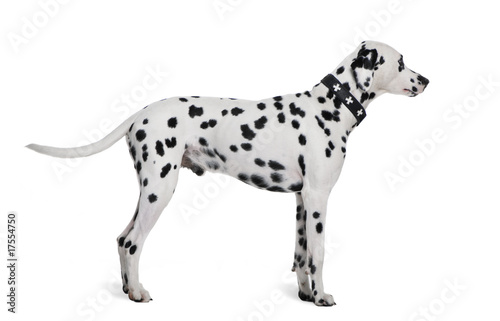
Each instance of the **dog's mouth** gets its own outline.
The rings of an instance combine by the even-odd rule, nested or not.
[[[406,89],[402,90],[404,91],[406,95],[410,97],[414,97],[418,95],[418,93],[410,89]]]

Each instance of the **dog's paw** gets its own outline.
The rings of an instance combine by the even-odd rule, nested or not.
[[[299,298],[303,301],[310,302],[314,302],[314,298],[312,294],[310,292],[309,294],[304,292],[301,290],[299,290],[298,294]]]
[[[148,291],[143,288],[142,284],[138,284],[140,285],[137,287],[133,287],[129,285],[128,290],[128,295],[129,299],[135,302],[148,302],[153,300],[150,295]],[[125,287],[124,290],[125,292]]]
[[[318,306],[333,306],[337,304],[335,303],[332,295],[328,294],[324,294],[321,296],[319,296],[315,298],[315,302],[314,303]]]

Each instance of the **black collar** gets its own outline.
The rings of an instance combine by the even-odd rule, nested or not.
[[[321,81],[326,87],[330,89],[330,98],[336,99],[334,98],[340,99],[344,106],[348,108],[357,120],[357,126],[366,117],[366,113],[364,108],[359,102],[342,84],[336,77],[331,74],[327,74]]]

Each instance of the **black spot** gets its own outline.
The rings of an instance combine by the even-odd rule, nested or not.
[[[146,137],[146,133],[143,129],[137,131],[135,137],[136,135],[136,139],[140,142],[143,141]]]
[[[278,192],[286,192],[282,187],[278,186],[272,186],[266,189],[269,191]]]
[[[238,147],[234,145],[231,145],[230,148],[231,151],[236,152],[238,151]]]
[[[199,107],[194,106],[196,105],[191,105],[189,108],[189,115],[192,119],[193,118],[197,116],[202,116],[203,114],[203,108]]]
[[[235,107],[231,109],[231,113],[233,116],[237,116],[242,113],[244,112],[244,110],[240,108],[236,107]]]
[[[281,174],[277,173],[272,173],[271,176],[270,175],[272,181],[276,183],[281,183],[283,180],[283,176]]]
[[[262,159],[258,158],[257,157],[254,161],[256,165],[261,166],[259,167],[264,167],[266,163]]]
[[[297,93],[295,96],[298,98],[303,94],[301,93]]]
[[[385,63],[385,60],[383,56],[381,56],[379,62],[380,66],[381,65]]]
[[[148,184],[148,180],[146,177],[143,181],[143,185],[145,188]]]
[[[277,102],[274,103],[274,106],[277,108],[275,109],[282,110],[283,108],[283,107],[282,103],[281,103],[277,101]]]
[[[210,162],[206,162],[206,164],[210,170],[211,169],[216,170],[220,168],[220,165],[216,162],[212,161]]]
[[[160,172],[160,177],[163,178],[168,174],[172,167],[170,163],[167,163],[162,169],[161,174]]]
[[[277,101],[282,101],[282,96],[277,96],[273,97],[274,100]]]
[[[306,138],[305,136],[301,134],[298,138],[300,145],[306,145]]]
[[[130,240],[128,241],[127,241],[126,245],[125,243],[125,248],[129,248],[132,244]]]
[[[347,142],[347,138],[344,136],[343,135],[341,139],[345,144]]]
[[[130,255],[132,255],[136,252],[137,248],[136,244],[135,246],[134,244],[131,248],[130,246],[129,254],[130,252]]]
[[[125,272],[124,277],[125,284],[128,284],[128,277],[126,273]]]
[[[227,160],[225,156],[221,154],[215,149],[214,148],[214,152],[223,162],[227,162],[225,161]]]
[[[305,91],[304,94],[305,95],[310,98],[311,98],[311,93],[309,91]]]
[[[251,178],[252,183],[261,188],[267,188],[268,186],[268,185],[265,181],[263,177],[259,176],[254,174],[255,175],[251,175],[250,180]]]
[[[330,136],[331,134],[330,129],[326,128],[324,131],[325,135]]]
[[[318,224],[317,222],[316,229],[317,233],[321,233],[323,230],[323,226],[321,222],[319,222]]]
[[[142,168],[142,165],[140,161],[138,161],[136,165],[136,170],[138,174],[141,170]]]
[[[268,162],[268,166],[272,169],[276,171],[280,170],[284,170],[286,168],[283,165],[276,161],[271,160]]]
[[[292,122],[292,126],[293,128],[298,129],[300,128],[300,124],[297,120],[293,120]]]
[[[323,129],[324,129],[325,125],[323,121],[316,115],[315,117],[317,121],[319,127]]]
[[[135,146],[132,146],[129,151],[134,161],[136,160],[136,151]]]
[[[376,94],[377,93],[373,92],[371,93],[370,94],[369,99],[373,99],[376,95]]]
[[[335,147],[331,141],[329,141],[328,145],[331,150],[333,150]]]
[[[299,245],[303,246],[302,245],[304,244],[305,240],[305,239],[301,237],[301,239],[300,237],[298,241]]]
[[[221,111],[222,116],[228,115],[226,114],[229,112],[225,109]]]
[[[298,115],[303,118],[304,116],[305,118],[305,112],[301,109],[298,107],[296,107],[295,103],[292,103],[288,106],[290,107],[290,111],[292,115]]]
[[[255,132],[252,131],[248,125],[249,124],[243,124],[245,125],[241,125],[240,127],[242,131],[242,136],[247,139],[250,140],[252,140],[256,136]]]
[[[134,123],[130,126],[129,131],[130,132],[131,132],[133,128],[134,124]]]
[[[122,247],[123,247],[125,239],[125,237],[121,237],[118,242],[119,246]]]
[[[278,119],[279,123],[285,123],[285,115],[283,113],[279,113],[278,115]]]
[[[326,101],[325,97],[320,96],[319,98],[318,96],[318,102],[322,104],[324,104]]]
[[[296,183],[289,186],[288,189],[291,191],[298,192],[302,190],[303,186],[304,185],[300,182],[298,183]]]
[[[162,142],[158,140],[155,147],[156,151],[159,156],[164,156],[165,152],[164,151],[163,144]]]
[[[360,103],[362,103],[369,99],[369,93],[365,92],[361,95],[361,98]]]
[[[165,139],[165,144],[167,147],[168,148],[174,148],[176,145],[177,144],[176,137],[172,137],[171,139]]]
[[[316,266],[314,265],[313,264],[310,268],[310,270],[311,274],[315,274],[316,270]],[[320,301],[322,300],[324,299],[320,299]]]
[[[210,127],[212,128],[216,126],[217,122],[216,120],[212,119],[208,120],[210,121],[205,121],[201,123],[200,127],[203,129],[208,129],[206,128]]]
[[[184,98],[180,98],[178,99],[182,102],[188,102],[188,99]]]
[[[320,213],[318,212],[314,212],[313,214],[313,218],[318,219],[320,217]]]
[[[321,112],[323,118],[327,121],[333,121],[331,120],[338,122],[340,121],[339,114],[340,116],[340,112],[338,110],[334,110],[333,113],[326,110],[323,110],[322,113]]]
[[[326,110],[323,110],[321,114],[323,118],[324,119],[328,121],[331,121],[333,118],[333,114],[330,112]]]
[[[300,155],[298,159],[298,162],[300,167],[302,171],[302,175],[305,175],[305,167],[306,167],[304,162],[304,158],[303,155]]]
[[[252,145],[248,143],[242,143],[241,146],[241,148],[245,150],[245,151],[249,151],[252,150]]]
[[[177,120],[176,117],[173,117],[169,119],[167,123],[168,125],[168,127],[172,128],[176,128],[177,124]]]
[[[334,95],[334,92],[330,89],[328,89],[327,95],[326,95],[328,99],[332,99]]]
[[[402,72],[405,68],[405,66],[403,60],[403,56],[401,55],[399,60],[398,61],[399,66],[398,68],[399,72]]]
[[[193,165],[190,169],[198,176],[202,176],[204,173],[204,169],[200,167],[197,165]]]
[[[326,157],[330,158],[331,156],[331,150],[327,148],[325,150]]]
[[[202,148],[201,151],[202,152],[207,155],[213,158],[216,157],[215,153],[210,149],[206,148]]]
[[[267,107],[266,106],[264,103],[260,103],[258,104],[257,105],[258,109],[263,110]]]
[[[347,148],[343,147],[341,149],[343,153],[346,153],[346,149]]]
[[[342,101],[339,97],[335,96],[334,101],[334,106],[336,109],[340,109],[342,105]]]
[[[143,122],[144,125],[148,124],[148,119],[144,119]]]
[[[238,179],[240,179],[240,180],[245,182],[248,181],[248,175],[241,173],[239,174],[238,175]]]
[[[413,92],[417,92],[418,90],[418,88],[414,86],[413,85],[412,90]]]
[[[200,145],[204,146],[208,146],[208,144],[205,138],[201,137],[200,139],[199,137],[199,141]]]
[[[336,71],[337,76],[338,75],[342,74],[345,70],[344,66],[339,67]]]
[[[264,128],[264,127],[267,122],[267,118],[264,116],[262,116],[262,117],[255,121],[254,124],[256,129],[260,129]]]
[[[142,155],[143,161],[146,162],[148,157],[148,152],[146,151],[144,151]]]

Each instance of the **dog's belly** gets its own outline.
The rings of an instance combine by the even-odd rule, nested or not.
[[[299,191],[302,187],[302,178],[299,167],[292,151],[286,149],[281,151],[274,149],[270,146],[266,146],[259,150],[241,152],[241,147],[235,153],[223,142],[214,142],[208,146],[202,146],[195,143],[189,144],[183,156],[183,160],[182,165],[189,168],[198,175],[202,175],[206,171],[221,173],[229,175],[255,187],[271,191],[284,192],[294,192]]]

